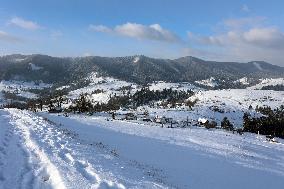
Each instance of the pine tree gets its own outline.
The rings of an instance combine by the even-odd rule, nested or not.
[[[223,117],[225,118],[221,121],[221,128],[223,128],[223,129],[231,131],[234,130],[233,124],[231,124],[227,117]]]
[[[245,112],[243,116],[243,130],[246,131],[250,131],[250,117],[249,119],[250,114],[246,112]]]
[[[79,112],[83,112],[81,113],[91,111],[93,106],[92,105],[90,101],[87,97],[86,95],[82,94],[80,94],[80,96],[76,103],[77,109],[78,107]]]

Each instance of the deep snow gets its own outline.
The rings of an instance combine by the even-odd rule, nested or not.
[[[150,126],[146,124],[129,122],[117,120],[111,120],[103,116],[83,116],[73,115],[66,117],[57,114],[39,113],[35,114],[30,112],[13,109],[0,110],[0,188],[168,188],[280,188],[284,183],[284,151],[283,140],[278,139],[280,143],[267,143],[264,137],[253,134],[246,134],[242,136],[219,130],[209,130],[193,127],[185,129],[173,129]]]

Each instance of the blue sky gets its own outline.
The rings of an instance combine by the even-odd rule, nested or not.
[[[212,0],[114,0],[51,0],[47,1],[33,0],[0,0],[0,54],[22,53],[27,54],[39,53],[57,56],[84,56],[88,55],[111,56],[121,56],[139,54],[155,57],[168,58],[175,58],[189,55],[211,60],[230,61],[241,61],[262,60],[271,62],[275,64],[284,65],[282,55],[284,51],[284,10],[283,12],[284,2],[280,0],[269,1],[261,0],[244,1]]]

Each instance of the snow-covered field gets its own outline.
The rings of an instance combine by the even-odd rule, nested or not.
[[[33,82],[28,82],[12,80],[8,81],[2,80],[0,83],[0,98],[1,96],[2,91],[3,91],[12,93],[18,96],[27,98],[34,99],[38,97],[36,94],[29,92],[30,89],[40,89],[49,88],[53,85],[40,82],[37,83]],[[1,101],[0,103],[1,105]]]
[[[196,93],[188,100],[198,100],[192,109],[184,105],[174,108],[151,107],[147,106],[140,107],[136,110],[117,110],[117,114],[124,114],[130,111],[141,116],[146,110],[151,118],[164,116],[178,122],[190,120],[190,127],[182,128],[161,128],[159,124],[140,120],[112,120],[110,115],[106,113],[98,113],[92,116],[70,114],[68,118],[60,114],[49,114],[45,112],[33,113],[25,110],[9,109],[0,109],[0,189],[7,189],[54,188],[58,189],[73,188],[115,188],[119,189],[130,188],[178,188],[191,189],[208,188],[212,189],[233,188],[281,188],[284,184],[284,140],[278,139],[278,143],[267,142],[265,137],[247,133],[243,135],[234,134],[220,129],[207,129],[193,126],[199,118],[217,121],[220,126],[220,121],[226,116],[237,127],[242,127],[243,112],[249,112],[255,116],[261,116],[254,111],[256,106],[270,106],[274,108],[284,104],[284,91],[254,90],[264,85],[268,85],[283,82],[279,80],[264,80],[261,85],[246,89],[212,90],[204,90],[189,83],[178,83],[156,82],[149,84],[150,90],[162,90],[166,88],[172,88],[176,90],[192,90]],[[112,94],[121,95],[128,93],[134,94],[141,86],[109,77],[100,77],[95,72],[87,78],[91,83],[86,87],[70,91],[67,97],[74,100],[82,93],[89,93],[93,102],[107,102]],[[0,91],[6,91],[30,98],[37,98],[28,92],[29,89],[43,89],[52,85],[42,83],[38,84],[14,81],[0,81]],[[203,85],[215,86],[213,78],[203,81]],[[0,93],[0,105],[5,101]],[[57,90],[69,88],[71,86],[63,86]],[[247,83],[245,78],[237,82]]]
[[[248,78],[246,77],[242,77],[244,78],[241,78],[234,82],[235,83],[239,83],[245,85],[249,85]]]
[[[210,78],[205,80],[195,81],[195,83],[205,86],[214,87],[218,86],[218,83],[216,82],[214,77],[212,77]]]
[[[157,81],[159,82],[150,83],[149,85],[149,89],[154,91],[158,90],[160,91],[164,89],[168,89],[172,88],[172,89],[181,91],[185,91],[189,90],[196,91],[202,90],[201,88],[197,87],[192,84],[186,82],[180,83],[170,83],[162,81]]]
[[[261,116],[255,110],[256,106],[270,106],[275,109],[284,103],[284,91],[258,90],[254,90],[266,84],[277,84],[282,82],[282,79],[268,79],[261,81],[262,85],[259,84],[255,86],[245,89],[208,90],[197,87],[189,83],[171,83],[160,81],[149,84],[149,90],[161,90],[170,88],[182,91],[193,90],[196,94],[188,99],[193,100],[197,99],[198,101],[191,112],[188,107],[183,106],[175,108],[163,108],[159,107],[153,108],[146,106],[138,108],[138,110],[131,113],[143,113],[143,111],[147,110],[152,118],[156,116],[172,118],[176,121],[185,121],[189,119],[194,122],[201,118],[216,121],[219,125],[223,118],[226,117],[233,123],[235,127],[242,127],[244,112],[248,112],[253,116]],[[78,98],[81,93],[91,93],[90,98],[93,102],[107,103],[112,95],[120,95],[127,94],[128,89],[122,89],[129,86],[131,95],[141,88],[141,86],[109,77],[99,77],[96,73],[92,73],[87,79],[91,81],[89,86],[72,91],[69,93],[68,97],[72,99]],[[247,82],[247,78],[243,78],[238,81],[244,84]],[[213,87],[214,78],[211,78],[209,83]],[[91,94],[95,90],[99,89],[103,91]],[[125,113],[127,112],[121,110],[116,113]],[[251,106],[252,109],[248,108]]]
[[[133,94],[142,87],[134,83],[124,81],[110,77],[104,77],[100,76],[99,77],[97,73],[92,73],[85,79],[91,82],[88,86],[71,91],[69,93],[67,96],[69,98],[74,99],[78,98],[80,94],[85,93],[86,93],[90,94],[90,98],[93,102],[106,103],[110,98],[110,96],[117,95],[126,95],[129,90],[131,94]],[[158,90],[169,89],[171,88],[175,90],[185,91],[190,90],[197,91],[202,90],[201,88],[197,87],[192,84],[184,82],[185,83],[170,83],[162,81],[156,81],[158,82],[149,83],[149,89],[154,91]],[[93,93],[97,90],[102,90],[102,92]],[[68,86],[63,86],[64,88],[68,88]],[[59,90],[63,88],[62,87],[57,89]]]
[[[242,120],[244,112],[249,112],[253,115],[256,114],[255,110],[256,106],[269,106],[272,108],[276,108],[283,104],[284,104],[284,92],[282,91],[259,90],[237,89],[231,89],[227,90],[216,90],[202,91],[189,98],[192,99],[199,99],[196,105],[193,109],[193,114],[197,114],[205,118],[209,118],[218,122],[219,122],[226,116],[233,122],[235,126],[240,127],[242,126]],[[217,107],[225,113],[221,113],[217,111],[213,111],[213,107]],[[253,107],[250,111],[249,106]]]
[[[93,116],[73,115],[69,117],[59,116],[57,114],[37,113],[13,109],[0,110],[0,188],[116,188],[221,188],[281,188],[284,183],[284,140],[278,139],[280,143],[268,143],[264,137],[253,134],[246,134],[242,136],[221,130],[209,130],[195,127],[184,129],[175,129],[152,127],[146,124],[141,124],[117,120],[110,120],[103,116]]]
[[[16,90],[22,90],[35,89],[39,89],[48,88],[52,86],[51,84],[47,84],[42,82],[34,83],[36,82],[30,82],[18,81],[12,80],[8,81],[2,80],[0,83],[0,89],[3,90],[11,91]]]
[[[69,98],[74,99],[78,98],[80,94],[85,93],[91,94],[90,95],[90,99],[94,102],[106,103],[109,99],[111,94],[112,95],[121,95],[123,94],[123,90],[119,90],[123,87],[127,87],[131,86],[132,90],[132,92],[136,91],[137,86],[135,84],[120,80],[112,78],[113,77],[103,77],[97,76],[97,73],[91,73],[87,79],[91,82],[88,86],[69,92],[68,97]],[[92,95],[92,92],[97,90],[102,90],[102,92],[94,93]]]
[[[1,138],[0,159],[0,188],[23,188],[27,189],[34,188],[56,188],[60,189],[69,188],[124,188],[126,184],[133,187],[146,188],[154,183],[142,178],[142,174],[138,172],[136,166],[130,167],[129,171],[137,172],[138,179],[133,180],[128,172],[124,170],[124,164],[116,156],[116,152],[104,144],[95,141],[88,141],[74,132],[33,114],[25,111],[15,110],[6,111],[0,110],[0,119],[1,125],[0,134]],[[120,174],[116,174],[124,171],[126,175]]]
[[[261,89],[262,87],[269,86],[284,85],[284,78],[275,78],[277,79],[269,78],[264,78],[266,79],[261,79],[260,83],[250,87],[247,88],[250,89]]]
[[[243,123],[243,118],[244,112],[249,112],[253,116],[261,116],[255,110],[256,106],[269,106],[273,108],[276,108],[284,104],[284,92],[282,91],[256,90],[242,89],[232,89],[228,90],[211,90],[205,91],[205,90],[197,92],[192,97],[188,98],[193,101],[198,98],[198,100],[194,107],[190,111],[189,107],[184,106],[173,108],[152,108],[145,106],[138,108],[137,111],[131,111],[135,113],[143,114],[146,109],[149,113],[150,117],[157,117],[155,116],[171,118],[178,122],[189,120],[196,123],[200,118],[216,121],[219,125],[224,117],[226,117],[232,122],[235,127],[242,127]],[[119,113],[124,113],[126,112],[120,111],[116,111]],[[218,111],[215,111],[217,107]],[[249,108],[251,105],[252,109]]]

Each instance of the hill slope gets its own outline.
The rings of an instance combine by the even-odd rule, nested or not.
[[[0,80],[13,80],[11,79],[31,81],[40,80],[46,83],[53,83],[64,84],[76,81],[77,82],[83,80],[92,72],[96,72],[102,75],[107,75],[116,78],[131,82],[140,83],[146,83],[156,81],[179,82],[193,82],[212,78],[219,83],[219,88],[235,88],[243,86],[240,82],[235,81],[247,76],[249,84],[256,84],[260,78],[275,78],[284,77],[284,68],[264,62],[234,63],[236,62],[219,62],[207,61],[192,57],[184,57],[172,60],[166,59],[158,59],[141,56],[116,57],[112,58],[108,57],[100,57],[96,56],[72,58],[61,58],[42,55],[9,55],[0,57]]]

